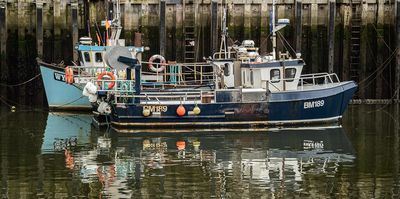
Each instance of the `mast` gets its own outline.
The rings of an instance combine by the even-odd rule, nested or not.
[[[120,36],[122,28],[121,23],[120,16],[121,18],[120,7],[120,0],[116,0],[114,1],[113,2],[113,18],[111,26],[112,34],[111,32],[111,37],[110,39],[114,40],[118,40]]]
[[[227,51],[227,47],[226,38],[227,34],[226,19],[226,5],[224,5],[224,9],[222,18],[221,23],[221,37],[220,52],[220,56],[224,51],[224,58],[229,58],[229,53]]]

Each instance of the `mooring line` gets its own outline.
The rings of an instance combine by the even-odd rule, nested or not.
[[[40,73],[38,74],[32,78],[24,82],[16,84],[10,84],[12,85],[1,83],[0,82],[0,86],[9,87],[14,87],[23,85],[28,83],[32,81],[41,75]]]

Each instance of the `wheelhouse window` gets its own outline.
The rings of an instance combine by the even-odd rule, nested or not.
[[[89,52],[84,52],[83,54],[85,62],[91,62],[91,61],[90,57]]]
[[[270,72],[270,80],[272,83],[276,83],[280,82],[280,70],[278,69],[272,69]]]
[[[294,80],[296,73],[296,69],[294,68],[286,68],[285,71],[285,79],[287,79],[286,82],[290,82],[294,81]]]
[[[103,62],[102,55],[100,52],[96,52],[98,53],[95,53],[95,61],[98,63]]]

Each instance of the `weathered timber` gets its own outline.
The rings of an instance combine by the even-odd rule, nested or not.
[[[159,18],[160,16],[159,22],[160,20],[159,30],[160,34],[159,35],[160,47],[159,51],[160,55],[165,56],[166,37],[166,24],[165,26],[166,19],[166,4],[165,0],[160,0],[159,11]]]
[[[335,26],[336,8],[336,0],[330,0],[329,3],[329,25],[328,32],[329,30],[328,37],[328,43],[329,41],[328,51],[329,55],[328,56],[328,62],[329,66],[328,67],[328,71],[329,73],[333,73],[334,71],[334,48],[335,34],[334,36],[335,30]]]
[[[396,98],[399,102],[400,98],[400,49],[399,51],[400,47],[400,0],[396,0],[396,39],[396,43],[397,49],[396,54],[396,58],[395,77],[395,84]]]

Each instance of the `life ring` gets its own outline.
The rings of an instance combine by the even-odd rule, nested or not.
[[[101,80],[102,80],[104,76],[108,76],[111,77],[112,82],[109,84],[108,85],[108,90],[112,89],[115,85],[115,82],[116,78],[114,74],[111,72],[105,71],[100,74],[99,75],[97,78],[98,82],[98,84],[101,88]]]
[[[156,55],[158,54],[151,56],[149,60],[148,66],[151,71],[156,72],[162,72],[165,68],[166,62],[165,58],[161,55]],[[160,61],[161,66],[157,68],[156,69],[153,65],[153,62],[157,59],[161,60]]]
[[[73,72],[72,68],[67,66],[65,69],[65,82],[68,84],[72,84],[74,80],[73,79]]]

